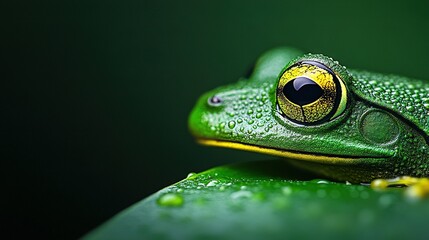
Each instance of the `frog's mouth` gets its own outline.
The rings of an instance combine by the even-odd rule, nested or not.
[[[209,139],[201,138],[197,138],[197,143],[208,146],[212,146],[236,149],[254,152],[261,153],[299,160],[330,164],[355,164],[361,160],[368,157],[349,156],[329,155],[318,154],[316,153],[302,152],[290,150],[279,149],[253,145],[236,142],[220,140]]]

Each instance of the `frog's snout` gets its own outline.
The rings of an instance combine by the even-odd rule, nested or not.
[[[223,102],[222,98],[216,95],[212,95],[214,96],[209,97],[207,101],[208,105],[214,107],[221,106]]]
[[[197,138],[202,137],[213,137],[214,132],[213,129],[217,126],[218,114],[223,108],[226,102],[224,96],[220,96],[220,95],[213,92],[209,92],[200,97],[190,114],[188,121],[188,127],[191,133]]]

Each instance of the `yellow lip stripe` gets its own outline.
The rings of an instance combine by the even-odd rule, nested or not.
[[[255,152],[267,154],[300,160],[316,162],[330,164],[336,164],[340,163],[345,164],[354,164],[358,162],[360,158],[331,156],[321,155],[316,155],[309,153],[294,152],[290,151],[270,148],[253,145],[246,144],[235,142],[224,141],[220,140],[206,139],[198,139],[197,142],[203,145],[229,148],[242,150]]]

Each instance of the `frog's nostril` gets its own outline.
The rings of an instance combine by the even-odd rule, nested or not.
[[[213,96],[212,97],[208,99],[208,104],[211,106],[220,106],[222,103],[222,99],[219,97],[215,95]]]

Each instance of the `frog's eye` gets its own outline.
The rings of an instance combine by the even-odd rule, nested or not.
[[[301,61],[291,66],[284,71],[279,80],[277,88],[277,101],[280,108],[284,115],[291,120],[297,123],[309,125],[319,124],[332,119],[340,115],[345,110],[347,99],[347,91],[343,80],[330,69],[326,66],[316,61]]]

